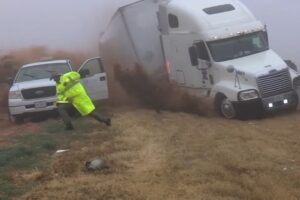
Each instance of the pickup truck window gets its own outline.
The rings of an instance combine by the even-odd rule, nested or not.
[[[15,83],[31,81],[33,80],[48,79],[54,74],[63,74],[71,71],[71,70],[70,66],[66,63],[57,63],[53,64],[48,64],[31,66],[23,68],[20,69],[17,75],[17,77],[15,81]]]
[[[90,77],[96,75],[94,74],[102,73],[104,72],[103,65],[100,59],[92,59],[88,61],[80,71],[84,71],[84,76],[82,78]]]
[[[269,46],[267,37],[267,33],[263,31],[259,31],[261,32],[257,32],[243,35],[227,39],[209,42],[207,43],[212,55],[212,56],[216,62],[220,62],[234,59],[254,54],[259,53],[265,51],[269,49]]]

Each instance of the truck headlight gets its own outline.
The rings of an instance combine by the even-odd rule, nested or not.
[[[258,92],[255,90],[246,90],[248,91],[243,91],[239,93],[239,99],[242,101],[246,101],[256,99],[259,97]]]
[[[9,99],[22,99],[22,95],[20,91],[10,91],[9,94]]]

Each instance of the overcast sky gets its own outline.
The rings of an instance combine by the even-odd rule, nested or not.
[[[12,49],[23,47],[29,47],[33,45],[43,45],[52,48],[59,48],[88,51],[92,49],[96,49],[100,33],[104,28],[111,15],[119,3],[123,4],[131,0],[0,0],[0,51],[5,51]],[[300,55],[298,59],[300,29],[298,20],[300,19],[300,0],[290,0],[286,1],[280,0],[242,0],[260,20],[267,24],[272,48],[280,54],[284,58],[288,58],[293,60],[300,65]]]

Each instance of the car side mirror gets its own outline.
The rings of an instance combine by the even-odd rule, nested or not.
[[[90,76],[90,71],[88,69],[84,69],[79,72],[81,76],[81,78],[84,78],[88,76],[89,74]]]

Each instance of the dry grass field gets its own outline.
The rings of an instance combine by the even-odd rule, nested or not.
[[[211,200],[283,200],[295,200],[300,199],[300,143],[299,125],[300,117],[299,112],[283,114],[260,120],[238,121],[229,121],[215,116],[205,117],[190,114],[169,112],[156,113],[155,111],[138,108],[118,108],[111,111],[113,118],[113,125],[110,129],[88,120],[80,124],[80,129],[72,133],[63,131],[58,134],[73,138],[77,134],[85,134],[85,139],[74,139],[69,147],[70,151],[60,156],[49,155],[45,157],[48,163],[47,167],[42,169],[36,168],[14,173],[14,182],[20,185],[34,182],[38,184],[21,197],[16,199],[56,199],[77,200],[90,199],[155,200],[159,199],[168,200],[178,199]],[[100,157],[108,161],[110,168],[101,172],[89,173],[84,170],[84,162],[89,159]],[[96,128],[89,130],[83,128],[84,124],[91,124]],[[51,133],[47,132],[49,128],[44,130],[46,135]],[[50,125],[55,126],[54,120]],[[44,122],[44,126],[51,122]]]
[[[110,105],[114,107],[105,109],[112,116],[113,124],[110,128],[100,125],[89,119],[75,119],[76,130],[72,132],[64,131],[62,123],[55,119],[34,123],[30,122],[17,126],[10,124],[7,120],[6,109],[0,110],[0,199],[46,200],[58,199],[65,200],[208,200],[300,200],[300,109],[296,112],[279,114],[262,119],[241,121],[237,120],[226,120],[214,115],[204,101],[199,101],[180,94],[171,87],[159,87],[137,70],[138,79],[133,79],[131,75],[117,77],[124,87],[126,92],[114,89],[116,82],[114,78],[110,78],[109,87],[112,92]],[[41,48],[14,52],[11,57],[4,57],[8,64],[2,66],[0,72],[6,76],[8,69],[11,73],[23,63],[49,54],[47,49]],[[103,171],[91,173],[84,169],[85,161],[99,157],[105,159],[110,167]],[[54,58],[74,58],[76,63],[82,60],[82,56],[57,51]],[[69,151],[59,155],[54,154],[57,149],[69,149]],[[142,101],[123,98],[124,92]],[[0,104],[5,105],[6,99],[2,90]],[[124,102],[131,107],[119,107],[121,102]],[[145,87],[138,87],[143,83]]]

